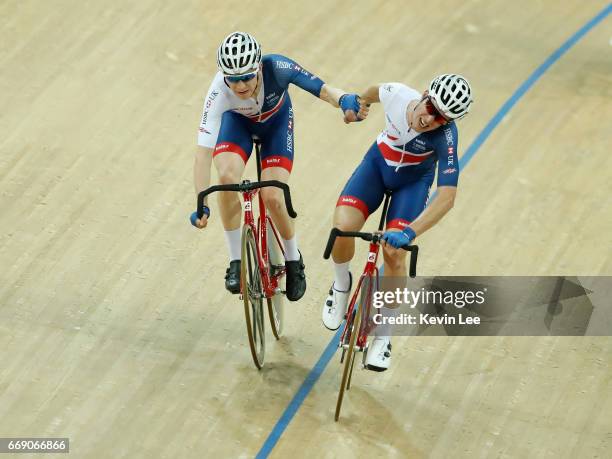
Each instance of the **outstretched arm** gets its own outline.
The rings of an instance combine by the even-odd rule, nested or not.
[[[328,84],[324,84],[321,89],[319,97],[331,105],[336,108],[340,107],[340,99],[344,94],[348,94],[347,92],[341,89],[329,86]],[[368,106],[359,99],[359,111],[356,113],[352,110],[345,111],[344,118],[345,123],[357,121],[358,117],[361,121],[366,118],[369,110]]]
[[[419,236],[439,222],[453,207],[457,189],[455,186],[441,186],[437,188],[437,194],[433,200],[429,205],[422,213],[410,226],[416,234],[418,236]]]
[[[213,148],[198,146],[195,155],[193,174],[194,180],[194,185],[196,196],[202,191],[210,186],[210,181],[212,158]],[[200,219],[196,220],[196,226],[199,228],[204,228],[207,224],[208,217],[205,215]],[[204,204],[207,205],[207,199],[206,197]]]
[[[379,92],[380,85],[374,85],[367,88],[360,96],[360,98],[363,103],[368,105],[374,103],[380,103]]]
[[[335,108],[339,108],[339,100],[342,95],[347,92],[338,88],[332,87],[327,84],[324,84],[321,89],[319,97],[323,100],[327,102]]]

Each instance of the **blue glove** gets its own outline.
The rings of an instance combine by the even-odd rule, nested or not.
[[[393,247],[397,249],[409,244],[416,238],[416,234],[410,227],[406,227],[402,232],[394,231],[386,231],[383,235],[382,239],[384,240]]]
[[[197,216],[197,210],[190,215],[190,221],[193,226],[196,227],[196,221],[198,217]],[[205,206],[203,207],[204,215],[206,215],[208,218],[210,215],[210,211],[209,207]]]
[[[347,94],[342,95],[339,100],[339,105],[344,114],[349,110],[353,110],[356,116],[360,109],[359,98],[358,94]],[[357,121],[362,121],[358,116]]]

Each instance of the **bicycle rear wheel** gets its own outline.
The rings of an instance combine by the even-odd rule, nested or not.
[[[265,346],[264,313],[263,306],[263,292],[261,274],[259,269],[257,245],[252,229],[249,225],[244,225],[242,233],[241,272],[241,288],[243,297],[246,323],[250,349],[255,366],[260,370],[264,364]]]
[[[335,416],[335,421],[338,421],[342,404],[344,393],[348,386],[353,368],[355,347],[356,340],[360,330],[362,313],[361,315],[362,308],[361,303],[352,314],[354,318],[351,324],[346,324],[350,333],[349,344],[345,360],[340,389],[337,401]]]
[[[267,243],[269,259],[269,271],[271,277],[285,269],[285,261],[283,251],[272,227],[270,221],[267,221]],[[267,298],[268,313],[273,334],[277,340],[282,336],[284,312],[284,298],[283,294],[279,292],[274,294],[272,298]]]

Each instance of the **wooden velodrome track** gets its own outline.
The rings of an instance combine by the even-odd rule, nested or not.
[[[265,368],[259,373],[252,364],[246,343],[241,302],[225,293],[222,284],[227,257],[217,209],[209,229],[197,233],[186,220],[194,205],[191,168],[202,100],[215,69],[216,46],[227,33],[238,28],[256,35],[266,51],[286,54],[333,85],[355,92],[382,81],[400,81],[422,90],[435,73],[459,72],[471,79],[476,99],[472,114],[460,123],[460,155],[521,83],[570,36],[606,6],[606,1],[480,2],[369,2],[235,2],[183,1],[97,2],[6,0],[0,4],[0,266],[0,437],[70,437],[73,457],[119,458],[251,457],[257,453],[332,336],[320,325],[320,307],[331,278],[331,267],[320,257],[338,193],[383,124],[381,106],[374,107],[367,122],[345,126],[338,112],[298,89],[291,89],[296,115],[296,159],[291,184],[298,215],[298,235],[307,266],[309,288],[304,300],[287,307],[286,338],[274,344],[269,337]],[[612,447],[612,341],[609,337],[473,338],[422,337],[395,339],[393,369],[383,374],[357,371],[339,423],[332,421],[340,373],[337,357],[329,364],[271,453],[275,457],[605,457]],[[457,203],[451,214],[421,239],[421,275],[612,275],[611,133],[612,53],[609,16],[565,54],[506,116],[462,174]],[[363,247],[353,267],[361,269]]]

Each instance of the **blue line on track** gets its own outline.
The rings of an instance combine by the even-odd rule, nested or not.
[[[607,17],[612,11],[612,2],[599,13],[582,27],[555,51],[533,72],[504,104],[475,139],[462,156],[459,162],[461,168],[465,167],[505,116],[523,96],[540,78],[545,72],[585,35],[593,28]]]
[[[612,11],[612,2],[582,27],[546,59],[523,83],[502,106],[475,139],[460,159],[459,163],[461,169],[465,168],[483,144],[488,138],[504,117],[524,95],[541,77],[544,73],[587,33],[606,18]],[[341,328],[331,340],[315,365],[302,384],[284,412],[275,425],[256,457],[258,459],[263,459],[268,457],[303,402],[335,353],[341,330]]]
[[[317,362],[306,378],[274,427],[256,457],[258,459],[267,458],[291,420],[309,393],[331,359],[335,354],[338,347],[337,345],[342,331],[342,326],[335,334],[327,346]]]

